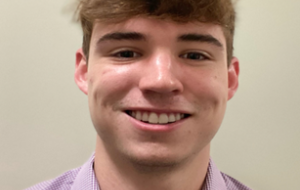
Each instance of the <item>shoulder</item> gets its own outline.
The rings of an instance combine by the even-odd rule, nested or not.
[[[76,177],[78,174],[81,168],[80,166],[79,168],[73,169],[64,173],[56,178],[46,181],[40,183],[26,189],[25,190],[63,190],[67,190],[71,189],[72,186]]]
[[[222,172],[221,173],[221,174],[224,180],[227,187],[227,189],[234,190],[251,190],[250,188],[244,185],[240,182],[232,177]]]
[[[29,188],[25,189],[26,190],[80,190],[84,189],[95,190],[99,190],[99,188],[95,174],[93,169],[94,161],[94,153],[90,158],[85,164],[78,168],[66,172],[58,177],[54,179],[43,182]]]

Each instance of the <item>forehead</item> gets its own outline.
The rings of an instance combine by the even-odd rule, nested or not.
[[[195,33],[207,35],[210,35],[219,40],[222,44],[226,43],[225,37],[221,26],[216,24],[208,23],[195,22],[181,23],[175,22],[171,20],[164,20],[155,18],[143,17],[136,17],[117,23],[109,23],[95,22],[93,29],[91,42],[100,38],[100,37],[112,32],[135,32],[143,34],[147,37],[151,38],[160,37],[166,37],[170,39],[174,38],[175,39],[180,35],[191,33]]]

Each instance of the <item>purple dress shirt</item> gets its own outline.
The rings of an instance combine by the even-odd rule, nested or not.
[[[78,168],[69,171],[54,179],[43,182],[29,188],[24,190],[101,190],[97,182],[93,167],[94,161],[94,154],[84,165]],[[250,188],[242,184],[233,178],[219,171],[211,159],[210,161],[206,178],[202,190],[251,190]]]

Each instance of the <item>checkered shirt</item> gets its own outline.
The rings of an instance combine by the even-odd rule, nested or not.
[[[93,167],[94,161],[94,154],[84,165],[78,168],[69,171],[54,179],[43,182],[29,188],[24,190],[101,190],[97,182]],[[206,177],[202,190],[251,190],[250,188],[242,184],[235,179],[219,171],[212,160],[210,160]]]

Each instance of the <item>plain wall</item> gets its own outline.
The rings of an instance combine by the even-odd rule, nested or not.
[[[73,77],[75,61],[75,52],[81,45],[82,34],[79,25],[72,22],[72,15],[69,11],[68,6],[71,1],[35,0],[20,1],[16,0],[2,1],[0,3],[0,189],[7,190],[23,189],[41,181],[55,177],[63,172],[81,165],[87,160],[94,150],[96,134],[90,120],[86,96],[76,88]],[[238,15],[235,42],[235,55],[240,59],[241,69],[239,90],[233,99],[229,102],[226,116],[219,132],[213,141],[212,156],[219,168],[224,172],[236,178],[254,189],[261,190],[280,190],[284,189],[293,190],[300,189],[300,153],[299,149],[300,141],[300,34],[300,0],[281,1],[277,0],[240,0],[237,6]]]

